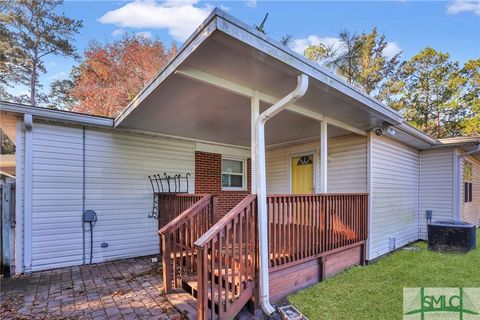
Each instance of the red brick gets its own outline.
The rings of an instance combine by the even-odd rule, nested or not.
[[[195,152],[195,192],[201,194],[210,194],[218,196],[218,205],[219,215],[222,216],[229,212],[236,204],[242,200],[245,196],[251,192],[251,163],[249,158],[247,161],[247,191],[222,191],[221,180],[221,154],[199,152]]]

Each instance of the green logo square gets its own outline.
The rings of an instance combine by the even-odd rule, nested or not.
[[[480,288],[404,288],[403,295],[403,319],[408,320],[420,319],[421,320],[439,319],[452,320],[480,320]]]

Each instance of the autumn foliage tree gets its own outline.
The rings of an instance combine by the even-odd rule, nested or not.
[[[173,45],[167,50],[159,39],[151,40],[139,36],[125,35],[122,39],[109,43],[91,42],[85,52],[83,62],[72,71],[72,82],[63,83],[70,88],[62,88],[75,102],[69,104],[69,109],[79,112],[112,117],[116,116],[165,65],[175,54],[177,48]]]

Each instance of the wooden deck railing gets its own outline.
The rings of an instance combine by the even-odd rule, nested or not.
[[[207,319],[210,307],[211,319],[217,318],[217,313],[220,319],[231,318],[238,312],[253,295],[254,283],[257,267],[257,208],[255,195],[248,195],[210,229],[195,242],[198,254],[197,294],[198,304],[198,319]]]
[[[154,193],[157,198],[158,208],[158,215],[159,229],[163,228],[166,225],[187,209],[205,196],[205,194],[198,194],[176,193]]]
[[[170,200],[172,210],[184,210],[184,211],[162,227],[159,231],[161,237],[164,289],[166,293],[170,293],[172,289],[181,286],[181,280],[182,276],[196,273],[197,260],[197,255],[195,251],[194,243],[198,238],[209,230],[216,220],[216,198],[211,195],[177,195],[170,195],[175,198],[169,199],[163,198],[163,200]],[[196,202],[192,203],[195,199]]]
[[[271,195],[267,197],[267,201],[269,216],[269,237],[270,269],[293,262],[302,260],[332,250],[367,239],[368,193],[361,194],[325,194],[303,195]]]

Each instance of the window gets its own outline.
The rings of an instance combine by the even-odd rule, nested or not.
[[[464,202],[472,202],[473,198],[473,182],[472,184],[473,178],[473,166],[471,162],[465,161],[464,164]]]
[[[245,165],[245,160],[234,159],[222,158],[222,190],[246,190]]]
[[[310,156],[304,156],[300,157],[298,161],[297,160],[297,165],[299,166],[304,165],[308,165],[313,164],[313,156],[309,155]]]

